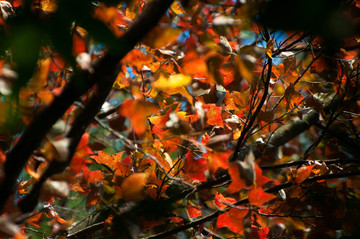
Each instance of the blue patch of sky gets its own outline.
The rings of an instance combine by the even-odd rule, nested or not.
[[[256,42],[257,38],[257,34],[252,31],[246,30],[242,30],[240,34],[241,38],[240,43],[242,46],[249,45],[250,45]],[[276,31],[272,33],[271,36],[274,37],[277,43],[284,41],[287,37],[286,33],[282,31]],[[283,62],[283,58],[281,57],[274,57],[273,60],[273,64],[277,65]],[[263,40],[258,40],[256,44],[261,47],[266,47],[266,42]],[[275,48],[277,48],[277,45],[275,45]]]
[[[133,79],[135,78],[135,74],[133,72],[133,68],[128,66],[126,67],[128,74],[129,72],[129,76],[132,78],[130,79]]]
[[[187,31],[183,31],[178,37],[177,41],[180,43],[185,43],[186,41],[190,36],[190,34],[189,30],[185,30]]]

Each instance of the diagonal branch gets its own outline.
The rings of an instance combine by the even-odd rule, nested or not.
[[[146,7],[142,13],[124,35],[124,36],[118,39],[119,47],[114,52],[110,52],[101,59],[94,67],[94,72],[82,71],[78,72],[73,76],[68,84],[64,89],[60,96],[56,97],[52,103],[37,116],[24,132],[20,139],[12,149],[7,154],[7,159],[4,165],[4,170],[6,174],[4,179],[0,185],[0,211],[2,210],[8,198],[12,194],[18,177],[21,171],[34,150],[39,146],[43,138],[53,125],[64,113],[73,102],[90,88],[94,84],[103,80],[104,75],[114,74],[116,69],[117,63],[154,27],[173,2],[170,0],[154,0]]]

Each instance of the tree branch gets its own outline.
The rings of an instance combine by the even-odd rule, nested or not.
[[[71,104],[95,83],[102,81],[105,75],[113,74],[118,62],[156,25],[162,16],[174,1],[168,0],[154,0],[146,7],[142,13],[125,34],[118,40],[120,47],[104,56],[94,67],[94,72],[91,74],[86,71],[79,72],[72,77],[69,83],[62,92],[60,96],[56,97],[50,105],[40,113],[26,129],[20,139],[12,149],[7,154],[7,159],[4,166],[5,177],[0,186],[0,211],[2,210],[8,198],[13,192],[16,181],[21,171],[34,150],[39,146],[44,136],[52,126],[64,113]]]

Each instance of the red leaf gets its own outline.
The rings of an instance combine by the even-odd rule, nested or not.
[[[276,197],[276,196],[273,195],[265,192],[261,187],[254,187],[253,189],[249,191],[248,196],[249,201],[251,204],[252,205],[257,206],[261,206],[266,202]]]
[[[206,160],[202,158],[196,160],[191,152],[188,152],[186,155],[185,159],[184,168],[185,174],[190,177],[191,177],[192,180],[206,181],[206,177],[204,173],[207,169],[207,164]]]
[[[243,188],[247,186],[245,181],[244,178],[242,178],[240,174],[238,165],[236,163],[232,163],[228,166],[230,166],[228,170],[229,173],[232,181],[230,185],[228,186],[227,191],[230,194],[238,192]]]
[[[246,215],[247,215],[248,211],[246,210],[241,210],[234,208],[232,208],[226,213],[220,215],[217,220],[217,226],[218,228],[223,227],[227,227],[232,231],[236,233],[242,234],[243,232],[243,220]]]
[[[142,101],[137,101],[129,99],[126,99],[121,105],[120,110],[120,114],[124,116],[129,118],[130,123],[132,126],[135,133],[139,135],[145,133],[146,129],[146,123],[147,117],[148,117],[157,111],[157,107],[151,103],[146,101],[140,100]]]
[[[208,104],[204,106],[205,110],[207,110],[207,114],[206,114],[208,119],[207,122],[210,125],[224,127],[223,122],[222,116],[221,115],[222,111],[222,107],[215,106],[217,105],[215,104]]]
[[[194,207],[188,204],[188,213],[190,218],[196,218],[201,217],[202,214],[200,208],[198,206]]]
[[[211,174],[212,175],[214,176],[217,170],[221,168],[224,169],[228,169],[228,161],[230,154],[231,156],[231,151],[229,150],[225,152],[210,152],[206,154],[204,154],[204,157],[207,156],[208,167]]]
[[[254,225],[251,225],[252,234],[252,238],[257,239],[266,239],[266,235],[267,236],[269,232],[269,228],[267,227],[258,227]]]
[[[220,208],[221,209],[223,209],[229,206],[225,204],[223,202],[230,204],[232,204],[236,203],[236,200],[233,198],[229,197],[225,197],[220,193],[217,192],[215,198],[215,202],[216,206]]]
[[[170,217],[171,222],[178,224],[183,225],[183,219],[179,217]]]
[[[261,187],[268,182],[272,180],[270,179],[269,178],[262,175],[262,171],[260,167],[255,163],[256,180],[255,183],[256,187]]]

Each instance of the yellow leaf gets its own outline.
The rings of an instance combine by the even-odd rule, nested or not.
[[[272,58],[272,54],[274,47],[275,42],[275,38],[273,36],[268,42],[266,48],[266,55],[271,58]]]
[[[186,86],[191,82],[192,78],[189,76],[182,74],[180,74],[170,75],[168,78],[161,74],[158,80],[153,83],[153,87],[160,90],[165,91],[169,89],[172,89],[181,87]]]
[[[160,48],[165,46],[170,43],[175,42],[178,37],[182,31],[181,29],[171,28],[170,27],[166,28],[158,26],[159,27],[155,27],[143,40],[143,43],[153,48]]]
[[[183,15],[184,13],[184,11],[181,5],[177,0],[176,2],[174,2],[171,6],[171,10],[177,15]]]

